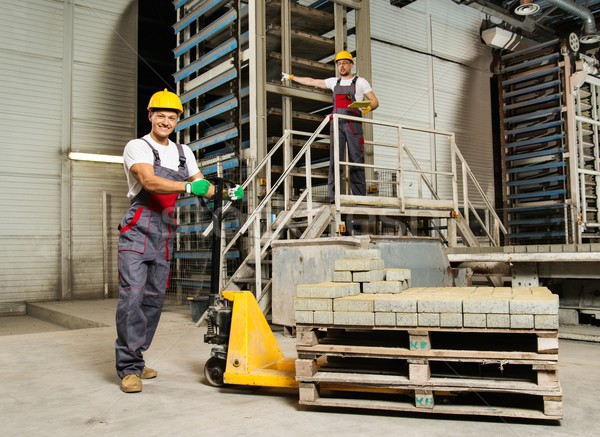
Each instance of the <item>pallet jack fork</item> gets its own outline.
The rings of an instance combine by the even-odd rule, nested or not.
[[[286,358],[283,354],[253,294],[248,291],[225,291],[221,293],[219,289],[219,271],[221,264],[221,252],[219,234],[222,221],[223,186],[231,182],[217,177],[215,184],[214,208],[212,212],[213,233],[212,238],[212,257],[211,288],[209,298],[209,307],[206,313],[207,331],[204,337],[205,343],[213,344],[210,357],[205,364],[204,372],[207,380],[212,386],[222,386],[226,384],[253,386],[280,387],[295,388],[299,386],[295,378],[295,358]]]

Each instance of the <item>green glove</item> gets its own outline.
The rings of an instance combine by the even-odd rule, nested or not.
[[[242,186],[240,185],[236,185],[233,187],[228,189],[225,194],[226,199],[232,201],[239,200],[243,199],[244,195],[244,191]]]
[[[186,182],[185,187],[185,192],[189,194],[193,194],[197,196],[205,196],[209,190],[211,185],[210,182],[205,179],[198,179],[191,182]]]

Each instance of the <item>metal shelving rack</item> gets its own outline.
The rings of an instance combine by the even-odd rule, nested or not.
[[[567,243],[571,235],[568,206],[570,202],[567,155],[566,93],[563,62],[558,39],[525,50],[503,56],[500,71],[500,78],[502,110],[502,153],[504,173],[504,216],[509,229],[508,244]]]
[[[313,132],[331,107],[331,94],[326,91],[280,82],[281,71],[291,71],[298,75],[325,77],[335,75],[333,57],[336,51],[348,48],[347,35],[356,34],[356,51],[361,67],[361,75],[370,80],[370,29],[368,23],[369,0],[354,1],[345,5],[341,2],[319,1],[306,5],[287,0],[174,0],[173,5],[177,13],[177,22],[172,26],[176,36],[176,46],[173,51],[176,63],[175,79],[177,91],[184,105],[184,113],[176,129],[178,141],[189,145],[196,155],[201,170],[207,178],[219,175],[240,184],[288,128]],[[210,203],[205,206],[196,198],[180,198],[177,205],[180,226],[177,234],[172,276],[172,288],[178,302],[191,294],[209,293],[211,242],[202,233],[210,224]],[[250,186],[245,200],[224,222],[224,243],[228,234],[237,230],[246,215],[255,209],[264,193],[270,190],[271,175],[264,175],[264,185],[257,190]],[[223,285],[251,247],[251,237],[242,241],[236,254],[228,253],[221,268]],[[290,185],[281,189],[281,195],[269,212],[269,216],[278,214],[303,187]],[[283,171],[289,162],[289,156],[275,155],[272,169]],[[324,144],[320,154],[316,152],[312,158],[315,162],[328,159],[328,146]],[[356,29],[346,29],[347,13],[356,13]],[[320,178],[326,184],[326,171]]]
[[[600,241],[599,191],[600,173],[600,76],[597,59],[570,50],[561,40],[554,40],[501,57],[500,79],[502,143],[504,220],[509,230],[507,243],[511,245],[556,244],[575,244],[596,243]]]

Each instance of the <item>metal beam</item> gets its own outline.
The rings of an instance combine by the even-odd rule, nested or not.
[[[308,89],[298,88],[289,86],[285,86],[272,83],[266,83],[266,91],[291,97],[296,97],[300,98],[320,101],[332,104],[331,103],[332,99],[330,94],[318,91],[312,91]]]
[[[333,3],[348,7],[354,9],[358,10],[361,9],[363,1],[362,3],[360,0],[332,0]]]
[[[256,162],[266,155],[266,142],[267,138],[266,117],[266,91],[265,87],[266,79],[266,74],[264,66],[266,64],[265,3],[258,1],[249,3],[249,48],[250,52],[249,61],[250,91],[249,89],[250,133],[250,147],[246,151],[254,156],[248,156],[246,157]]]
[[[67,155],[71,150],[72,93],[73,73],[74,8],[74,0],[66,0],[64,6],[63,39],[63,83],[67,85],[63,86],[62,107],[62,141],[61,146],[62,150],[61,169],[61,216],[60,255],[61,284],[57,297],[60,301],[72,298],[72,279],[71,248],[72,244],[71,223],[72,200],[71,191],[72,174],[71,169],[72,164]]]

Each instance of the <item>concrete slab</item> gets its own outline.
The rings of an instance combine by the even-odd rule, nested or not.
[[[4,317],[0,317],[0,336],[25,334],[49,332],[61,331],[68,330],[68,328],[41,320],[30,316],[8,316]]]
[[[600,344],[560,340],[559,374],[564,394],[564,419],[559,427],[554,423],[479,417],[462,417],[337,409],[314,409],[298,406],[298,390],[215,388],[204,383],[203,368],[211,347],[202,342],[206,326],[196,327],[189,314],[167,312],[163,314],[152,348],[145,353],[148,364],[159,371],[158,379],[145,382],[143,393],[127,394],[120,392],[114,366],[114,326],[78,330],[6,335],[0,337],[0,428],[2,435],[121,436],[196,436],[200,435],[257,436],[356,435],[442,436],[447,435],[475,436],[496,435],[559,436],[588,435],[596,427],[597,405],[594,388],[600,384]],[[96,320],[112,320],[115,314],[106,300],[75,304]],[[276,336],[286,356],[295,356],[295,340],[276,332]],[[61,309],[69,308],[68,303],[61,303]]]

